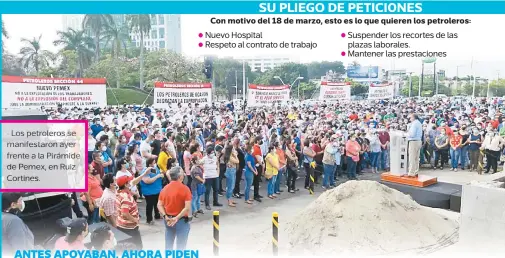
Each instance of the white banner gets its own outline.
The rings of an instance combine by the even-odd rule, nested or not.
[[[250,84],[248,90],[247,106],[271,106],[276,103],[281,103],[286,102],[290,100],[290,89],[289,85],[273,86],[267,86]]]
[[[384,84],[372,84],[369,88],[368,99],[373,100],[386,99],[390,99],[394,97],[394,85],[391,83],[388,83]]]
[[[2,109],[40,109],[41,107],[52,108],[62,105],[64,107],[72,107],[87,108],[104,107],[107,105],[106,82],[106,78],[39,78],[11,76],[2,76]]]
[[[346,101],[351,100],[351,84],[348,82],[343,82],[339,83],[333,82],[326,82],[322,81],[321,84],[320,91],[319,100],[324,101],[331,102],[342,101]]]
[[[212,104],[212,83],[185,83],[163,82],[155,82],[154,97],[154,102],[153,106],[156,108],[160,108],[177,107],[180,103],[182,107],[188,106],[189,103],[193,105],[198,104],[202,107],[206,105],[211,106]]]

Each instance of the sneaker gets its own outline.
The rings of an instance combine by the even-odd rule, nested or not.
[[[222,207],[223,205],[219,203],[216,203],[212,205],[215,207]]]
[[[262,202],[261,198],[257,197],[253,199],[258,202]]]
[[[208,210],[211,210],[211,207],[209,206],[204,207]]]
[[[454,168],[454,172],[457,172],[459,170],[455,169]]]
[[[149,225],[155,225],[155,222],[153,221],[151,221],[146,223]]]
[[[221,193],[218,193],[219,198],[220,197],[221,197],[225,196]]]

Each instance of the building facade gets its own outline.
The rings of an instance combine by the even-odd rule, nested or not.
[[[181,15],[156,14],[151,14],[151,32],[144,36],[144,46],[146,50],[151,51],[160,50],[164,49],[173,51],[177,53],[181,53]],[[63,25],[62,27],[66,29],[71,28],[75,30],[78,30],[82,29],[82,23],[84,19],[84,15],[63,15],[62,21]],[[126,15],[121,14],[112,16],[117,26],[126,26]],[[130,33],[130,37],[132,41],[132,46],[140,47],[140,35],[134,33]]]
[[[272,69],[286,63],[299,63],[299,59],[292,58],[288,57],[252,57],[248,58],[238,58],[236,59],[242,62],[245,61],[250,66],[252,71],[257,71],[264,72]]]

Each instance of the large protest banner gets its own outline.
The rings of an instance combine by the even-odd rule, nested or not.
[[[188,104],[196,105],[197,103],[201,106],[212,105],[212,83],[189,83],[167,82],[155,82],[154,97],[154,102],[153,106],[156,108],[160,108],[175,107],[179,104],[184,107],[188,106]]]
[[[393,83],[385,83],[381,84],[371,84],[369,88],[368,99],[372,100],[385,99],[390,99],[394,97],[394,87]]]
[[[76,107],[83,108],[104,107],[107,105],[106,82],[106,78],[42,78],[11,76],[2,76],[2,109],[39,109],[42,107],[56,107],[61,104],[64,107]]]
[[[247,105],[250,106],[270,106],[276,103],[280,103],[285,102],[290,100],[290,85],[272,86],[268,86],[249,84],[248,92]]]
[[[332,102],[346,100],[350,100],[351,98],[351,84],[348,82],[326,82],[322,81],[321,84],[320,91],[319,100],[323,101]]]

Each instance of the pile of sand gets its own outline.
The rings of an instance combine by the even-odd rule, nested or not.
[[[374,181],[350,181],[324,193],[294,218],[287,228],[287,235],[289,239],[289,253],[300,255],[332,255],[348,253],[356,253],[368,255],[375,254],[391,254],[410,253],[425,254],[452,244],[458,240],[458,222],[428,208],[419,205],[407,195]]]

